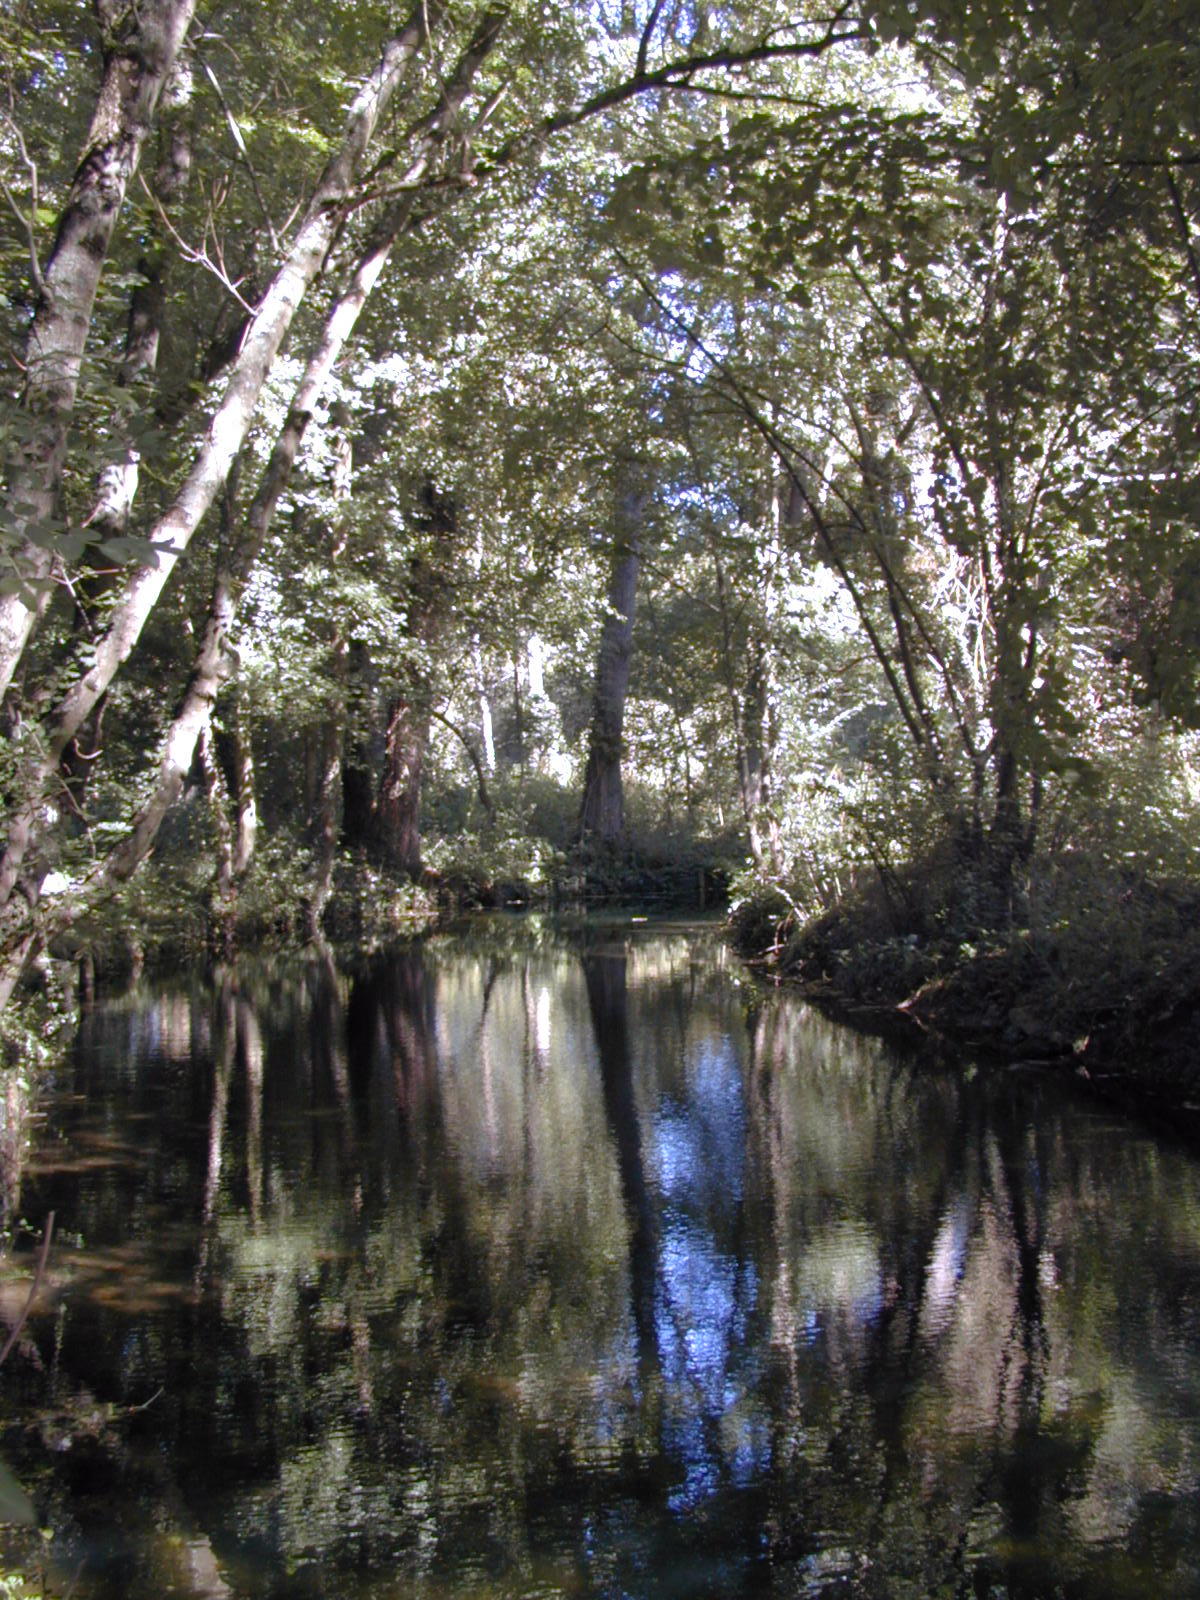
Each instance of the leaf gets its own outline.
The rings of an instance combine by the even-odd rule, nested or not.
[[[27,1526],[36,1526],[36,1515],[32,1501],[5,1463],[0,1458],[0,1524]]]
[[[157,551],[155,545],[150,541],[131,536],[117,536],[101,542],[99,546],[101,553],[114,562],[121,563],[136,561],[146,566],[157,566]]]

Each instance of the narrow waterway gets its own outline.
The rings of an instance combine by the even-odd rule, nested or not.
[[[0,1529],[9,1563],[82,1600],[217,1597],[582,1597],[817,1596],[1200,1597],[1200,1161],[1052,1080],[908,1054],[823,1019],[790,994],[759,992],[709,928],[614,922],[584,925],[497,918],[338,971],[331,961],[247,966],[95,1006],[43,1110],[15,1204],[32,1235],[51,1209],[58,1224],[42,1299],[0,1376],[0,1457],[31,1496],[45,1531]],[[10,1259],[0,1310],[12,1320],[29,1251]]]

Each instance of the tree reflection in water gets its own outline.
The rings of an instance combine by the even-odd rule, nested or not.
[[[24,1178],[25,1214],[59,1211],[55,1304],[31,1329],[42,1359],[5,1371],[5,1455],[41,1498],[58,1570],[79,1573],[79,1596],[220,1595],[1121,1595],[1200,1594],[1197,1515],[1200,1203],[1197,1163],[1042,1082],[941,1067],[834,1026],[786,995],[755,995],[710,935],[493,920],[471,935],[392,950],[345,976],[325,951],[299,971],[250,965],[220,973],[210,989],[169,990],[97,1008]]]

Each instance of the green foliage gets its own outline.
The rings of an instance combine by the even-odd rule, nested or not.
[[[155,788],[161,734],[186,683],[213,593],[324,322],[384,209],[409,204],[386,270],[308,421],[297,464],[233,625],[226,677],[237,679],[262,820],[259,856],[233,890],[211,885],[239,790],[226,749],[228,807],[195,763],[150,872],[95,916],[90,937],[113,939],[126,920],[188,952],[202,947],[216,901],[232,895],[245,930],[302,935],[332,885],[345,923],[404,919],[430,900],[381,876],[378,822],[389,735],[403,718],[421,750],[426,863],[439,880],[545,889],[573,868],[573,846],[618,493],[632,466],[648,487],[631,680],[624,710],[629,860],[748,871],[812,915],[868,881],[911,917],[921,864],[971,841],[979,860],[1006,839],[1007,913],[1016,919],[1059,848],[1158,878],[1191,878],[1189,746],[1160,769],[1147,754],[1155,715],[1196,722],[1196,390],[1200,327],[1191,98],[1198,62],[1185,7],[1112,19],[1074,3],[880,4],[829,38],[774,3],[726,9],[516,6],[416,191],[403,188],[414,144],[479,20],[474,10],[437,19],[355,181],[337,244],[274,360],[233,485],[200,532],[49,798],[32,872],[55,869],[74,884],[120,839]],[[62,569],[6,710],[3,787],[17,805],[60,696],[90,663],[131,564],[152,558],[145,535],[176,492],[341,121],[393,19],[377,5],[295,17],[274,4],[207,20],[161,112],[110,254],[93,318],[62,480],[62,522],[33,531]],[[0,20],[6,105],[0,156],[12,226],[0,244],[6,358],[0,425],[9,460],[37,439],[17,361],[35,297],[33,279],[90,116],[100,40],[83,8],[40,0]],[[127,526],[94,526],[97,473],[134,447],[141,477]],[[151,288],[162,298],[154,364],[132,365],[125,330]],[[168,178],[181,139],[190,152],[187,182]],[[234,695],[223,689],[216,708],[229,744]]]
[[[4,1600],[41,1600],[44,1590],[40,1582],[31,1579],[22,1573],[9,1571],[0,1573],[0,1597]]]

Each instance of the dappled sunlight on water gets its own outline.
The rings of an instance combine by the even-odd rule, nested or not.
[[[346,975],[325,959],[294,968],[257,966],[95,1009],[24,1170],[23,1214],[57,1211],[61,1233],[23,1354],[6,1368],[4,1457],[39,1500],[53,1580],[81,1596],[389,1596],[1200,1595],[1200,1169],[1195,1161],[1044,1081],[909,1058],[820,1018],[789,995],[756,993],[709,930],[491,920],[469,934],[393,951]]]

